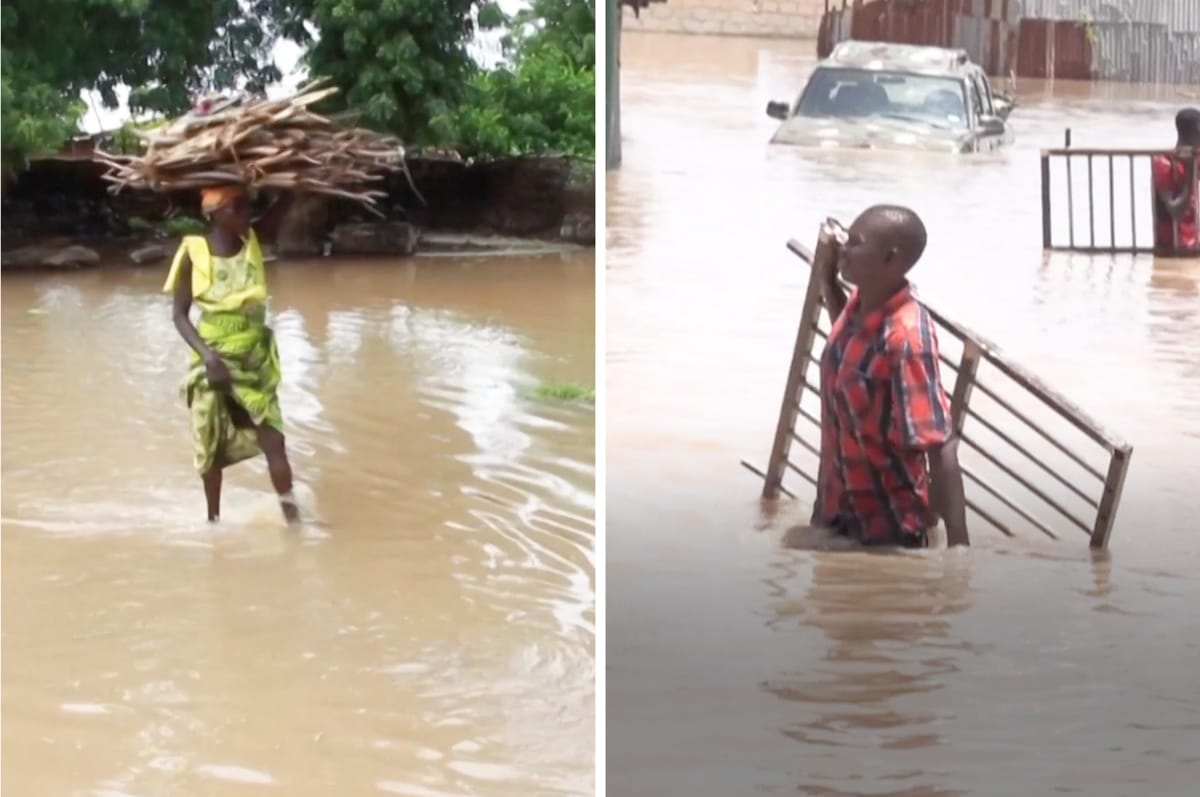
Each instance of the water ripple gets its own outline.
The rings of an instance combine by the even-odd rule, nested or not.
[[[592,788],[594,640],[594,416],[591,408],[542,403],[531,397],[543,379],[590,380],[593,367],[590,264],[556,258],[545,261],[506,258],[500,271],[446,259],[415,269],[389,264],[290,263],[273,278],[273,316],[285,376],[281,393],[299,500],[320,525],[302,536],[285,533],[261,458],[227,473],[221,526],[204,523],[201,484],[191,469],[185,416],[177,390],[186,360],[155,273],[116,270],[57,276],[5,275],[3,295],[3,515],[5,787],[13,792],[134,796],[271,791],[293,794],[590,794]]]

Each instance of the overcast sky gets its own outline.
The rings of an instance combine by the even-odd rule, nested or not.
[[[117,94],[120,104],[117,109],[105,109],[95,92],[81,92],[81,98],[89,107],[81,122],[81,128],[88,134],[117,128],[130,118],[127,102],[129,91],[128,87],[118,87]],[[303,51],[294,41],[282,40],[273,48],[273,59],[283,76],[280,82],[268,87],[267,92],[270,97],[288,96],[306,79],[306,74],[299,64]],[[470,44],[470,51],[477,62],[486,67],[493,67],[500,59],[499,47],[500,31],[483,32]],[[496,0],[503,10],[510,14],[528,5],[527,0]]]

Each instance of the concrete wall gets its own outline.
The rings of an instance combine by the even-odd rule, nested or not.
[[[639,18],[635,18],[632,8],[624,7],[624,33],[646,31],[722,35],[816,38],[821,18],[825,8],[825,0],[667,0],[663,3],[655,3],[642,10]]]

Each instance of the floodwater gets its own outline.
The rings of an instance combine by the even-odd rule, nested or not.
[[[1170,146],[1174,109],[1188,98],[1173,90],[1018,83],[1017,145],[1009,151],[976,157],[810,152],[766,146],[775,124],[764,113],[768,99],[794,99],[812,67],[814,44],[627,33],[622,43],[624,162],[607,180],[607,783],[613,797],[671,794],[714,797],[750,793],[926,797],[1084,794],[1090,797],[1193,794],[1200,769],[1200,490],[1200,263],[1126,257],[1042,256],[1037,150],[1060,145],[1068,125],[1076,146]],[[1109,554],[1089,554],[1086,535],[1067,527],[1056,542],[1030,531],[1010,540],[972,516],[973,548],[894,555],[818,552],[784,547],[785,533],[809,515],[811,491],[767,514],[757,500],[761,483],[737,464],[743,458],[766,465],[809,270],[783,247],[790,236],[811,244],[825,215],[850,218],[874,202],[910,204],[926,219],[931,243],[914,277],[926,299],[996,342],[1135,446]]]
[[[3,794],[84,797],[284,795],[587,795],[594,790],[594,411],[589,404],[539,399],[540,384],[594,381],[594,263],[588,253],[536,258],[417,259],[400,262],[291,262],[271,267],[273,325],[278,333],[284,376],[281,396],[302,505],[320,521],[298,536],[284,528],[261,457],[228,472],[222,524],[208,527],[178,393],[187,350],[172,327],[160,269],[115,268],[60,275],[7,275],[3,279]]]

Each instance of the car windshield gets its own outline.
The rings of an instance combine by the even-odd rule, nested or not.
[[[881,71],[823,67],[815,71],[798,104],[796,116],[846,118],[881,117],[915,121],[949,129],[961,129],[967,127],[967,118],[963,82],[956,78]]]

